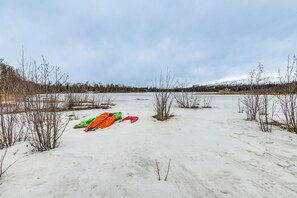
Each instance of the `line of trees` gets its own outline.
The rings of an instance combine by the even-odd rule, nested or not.
[[[72,83],[68,82],[64,84],[51,85],[47,85],[49,91],[57,91],[60,93],[70,93],[68,92],[77,93],[93,92],[108,93],[116,93],[139,92],[157,92],[164,91],[161,87],[156,86],[146,87],[137,87],[111,83],[109,84],[104,84],[97,82],[92,82],[92,84],[88,81],[83,83]],[[194,85],[190,87],[184,87],[176,86],[170,88],[172,92],[218,92],[222,90],[226,90],[229,92],[245,93],[250,91],[250,87],[249,84],[236,84],[234,85]],[[25,83],[35,87],[44,85],[35,83],[31,81],[22,79],[22,69],[16,69],[12,66],[5,63],[3,59],[0,59],[0,84],[3,85],[3,80],[9,80],[15,83]],[[276,94],[281,94],[290,83],[292,86],[296,86],[297,84],[296,82],[287,82],[283,81],[278,83],[274,83],[268,82],[259,84],[257,89],[265,90],[269,90]]]
[[[138,92],[154,92],[163,91],[158,86],[144,87],[136,87],[117,84],[105,84],[94,82],[91,83],[89,81],[82,83],[72,83],[68,82],[64,84],[52,85],[47,85],[50,92],[57,91],[60,93],[66,93],[70,92],[75,93],[96,92],[105,93],[115,93]],[[196,85],[189,87],[180,87],[178,86],[170,88],[172,92],[217,92],[221,90],[227,90],[230,92],[247,92],[251,89],[248,84],[240,84],[238,85],[215,85],[211,86],[205,85]],[[22,79],[22,74],[21,70],[18,70],[4,62],[4,60],[0,58],[0,83],[2,86],[4,80],[9,80],[15,83],[26,83],[31,85],[29,86],[43,86],[45,85],[35,83],[31,81]],[[259,85],[259,89],[268,89],[273,90],[278,93],[282,93],[283,88],[287,86],[285,84],[279,85],[281,84],[271,83],[267,82],[267,83]]]

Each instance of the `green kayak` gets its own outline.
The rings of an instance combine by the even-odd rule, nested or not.
[[[74,128],[84,128],[88,126],[96,117],[92,117],[94,118],[90,118],[83,121],[78,124],[75,125]]]
[[[115,120],[113,121],[117,121],[121,119],[122,119],[122,113],[120,112],[113,112],[112,114],[116,115],[115,116]]]

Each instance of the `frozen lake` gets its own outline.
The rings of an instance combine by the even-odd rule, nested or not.
[[[23,141],[9,148],[5,165],[16,162],[0,180],[0,197],[120,197],[148,197],[237,197],[297,197],[297,135],[274,127],[272,133],[261,132],[256,122],[246,121],[245,114],[239,114],[237,104],[238,96],[232,95],[213,95],[212,108],[202,109],[182,109],[174,106],[172,110],[174,117],[167,121],[162,122],[154,120],[153,93],[132,93],[130,94],[113,94],[115,106],[107,110],[87,110],[68,112],[67,114],[73,113],[80,119],[70,121],[59,148],[47,152],[35,153],[30,152]],[[121,111],[124,116],[134,115],[139,117],[138,121],[132,124],[128,122],[117,122],[108,128],[86,133],[81,129],[71,128],[83,119],[99,115],[106,111],[112,112]],[[158,160],[162,180],[158,181],[155,160]],[[169,159],[171,163],[168,181],[164,181]],[[5,151],[1,150],[0,155]]]

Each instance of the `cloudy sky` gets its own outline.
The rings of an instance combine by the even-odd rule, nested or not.
[[[12,66],[18,66],[23,45],[27,58],[31,57],[39,61],[42,54],[53,65],[61,67],[64,72],[69,74],[72,82],[92,82],[111,83],[141,86],[151,85],[152,81],[163,71],[169,69],[176,79],[186,81],[191,84],[201,84],[221,80],[226,80],[243,77],[261,62],[268,74],[277,73],[278,67],[285,67],[287,56],[297,54],[297,0],[146,0],[0,0],[0,57]]]

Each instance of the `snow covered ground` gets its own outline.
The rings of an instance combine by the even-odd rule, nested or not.
[[[10,148],[4,166],[18,160],[0,180],[0,197],[72,197],[133,197],[137,198],[144,197],[150,198],[155,197],[280,197],[297,197],[297,135],[275,128],[272,133],[264,133],[259,131],[257,123],[244,120],[245,115],[237,113],[237,96],[213,95],[213,108],[192,110],[173,108],[174,117],[168,121],[160,122],[153,119],[152,94],[114,94],[116,105],[107,111],[121,111],[123,116],[132,115],[139,116],[139,120],[133,124],[127,122],[117,123],[106,129],[86,133],[81,129],[71,129],[74,125],[85,118],[101,114],[105,110],[87,110],[74,112],[81,119],[71,121],[63,137],[59,148],[44,153],[33,153],[26,147],[27,143],[19,143]],[[161,176],[164,180],[169,160],[171,159],[171,167],[167,181],[158,181],[155,162],[156,158],[159,162]],[[5,151],[1,150],[0,155]]]

